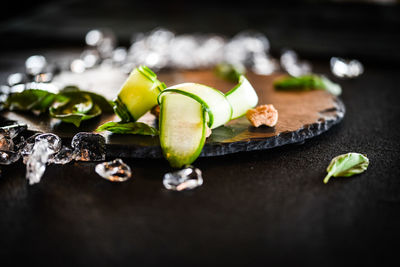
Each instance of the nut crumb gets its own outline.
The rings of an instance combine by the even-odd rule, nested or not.
[[[254,127],[258,127],[262,125],[266,125],[270,127],[272,127],[276,125],[278,120],[278,112],[272,104],[268,104],[270,105],[261,105],[253,109],[249,109],[246,113],[247,118]]]

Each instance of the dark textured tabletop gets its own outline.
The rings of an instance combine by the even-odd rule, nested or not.
[[[30,186],[25,179],[25,167],[22,162],[1,167],[0,188],[0,266],[16,265],[23,262],[60,266],[88,266],[201,265],[268,265],[315,266],[368,265],[383,266],[396,257],[400,232],[400,92],[399,41],[400,7],[369,4],[301,4],[294,6],[278,5],[262,8],[247,5],[242,10],[220,4],[213,7],[201,3],[183,6],[181,1],[161,4],[149,14],[150,2],[142,6],[116,1],[112,4],[88,2],[68,1],[57,4],[47,1],[18,14],[3,17],[1,22],[0,81],[4,83],[8,74],[23,70],[24,59],[33,54],[41,53],[51,57],[82,50],[84,34],[91,28],[108,26],[116,30],[122,45],[128,45],[131,32],[150,30],[157,26],[164,26],[180,32],[215,32],[230,35],[247,28],[259,30],[270,38],[273,54],[278,55],[282,48],[291,47],[313,63],[315,71],[332,77],[328,69],[330,56],[355,57],[365,64],[365,74],[354,80],[337,80],[343,87],[341,98],[346,106],[346,114],[342,122],[323,134],[300,145],[290,145],[270,150],[199,159],[194,164],[203,171],[204,184],[196,190],[178,193],[167,191],[162,184],[162,177],[170,168],[165,160],[124,159],[132,168],[133,178],[126,183],[114,184],[100,178],[94,171],[95,163],[73,163],[66,165],[49,165],[39,185]],[[368,155],[371,164],[365,173],[349,178],[333,178],[326,186],[322,181],[331,158],[346,152],[358,152]]]

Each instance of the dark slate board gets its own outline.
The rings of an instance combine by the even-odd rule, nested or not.
[[[259,97],[259,104],[273,104],[279,112],[278,124],[272,128],[263,126],[258,128],[252,127],[245,117],[234,120],[223,126],[213,130],[212,135],[208,138],[200,156],[205,157],[216,156],[245,151],[268,149],[292,143],[301,143],[308,139],[323,133],[343,119],[345,112],[345,107],[340,99],[324,91],[292,92],[283,92],[274,90],[272,83],[280,74],[265,76],[249,73],[247,77],[256,90]],[[163,157],[158,137],[126,135],[103,133],[107,141],[107,157],[156,158]],[[70,124],[60,123],[56,120],[49,118],[45,115],[37,116],[31,114],[12,112],[3,112],[2,117],[26,123],[32,131],[52,132],[68,140],[76,133],[82,131],[92,131],[99,125],[105,122],[119,119],[114,115],[106,115],[83,123],[81,127],[77,128]],[[170,85],[185,82],[196,82],[211,86],[225,92],[234,86],[216,77],[212,71],[174,71],[159,74],[159,79]],[[89,80],[96,76],[96,70],[89,74],[75,75],[67,75],[57,81],[66,84],[75,84],[79,86],[81,81],[85,89],[96,91],[110,97],[116,94],[122,82],[121,75],[115,76],[111,75],[106,84],[101,81]],[[158,121],[152,114],[148,113],[140,120],[156,126]]]

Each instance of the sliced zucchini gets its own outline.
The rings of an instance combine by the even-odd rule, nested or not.
[[[146,66],[141,66],[133,70],[121,88],[117,98],[114,101],[115,105],[114,106],[115,113],[124,121],[135,121],[157,104],[157,95],[166,87],[165,84],[157,80],[157,76]]]
[[[241,75],[239,79],[239,83],[232,89],[227,93],[225,95],[232,108],[232,113],[231,120],[238,118],[244,115],[247,111],[247,110],[252,108],[256,106],[258,102],[258,98],[257,94],[252,86],[249,82],[245,77],[246,76]]]
[[[198,101],[207,109],[208,113],[208,124],[211,129],[216,128],[226,123],[230,120],[232,112],[232,108],[230,104],[223,93],[215,89],[201,84],[193,83],[185,83],[181,84],[175,85],[164,90],[174,90],[187,92],[191,97],[196,96]]]
[[[190,164],[198,157],[201,152],[204,145],[206,133],[206,112],[202,105],[195,99],[189,96],[178,93],[171,92],[163,94],[160,100],[161,103],[159,124],[160,122],[160,142],[164,156],[169,162],[172,167],[180,168],[185,165]]]

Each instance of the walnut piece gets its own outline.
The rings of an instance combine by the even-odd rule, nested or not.
[[[258,127],[262,125],[266,125],[270,127],[272,127],[276,125],[278,120],[278,112],[272,104],[268,104],[270,105],[261,105],[257,107],[254,109],[249,109],[246,114],[246,116],[250,122],[254,127]]]

